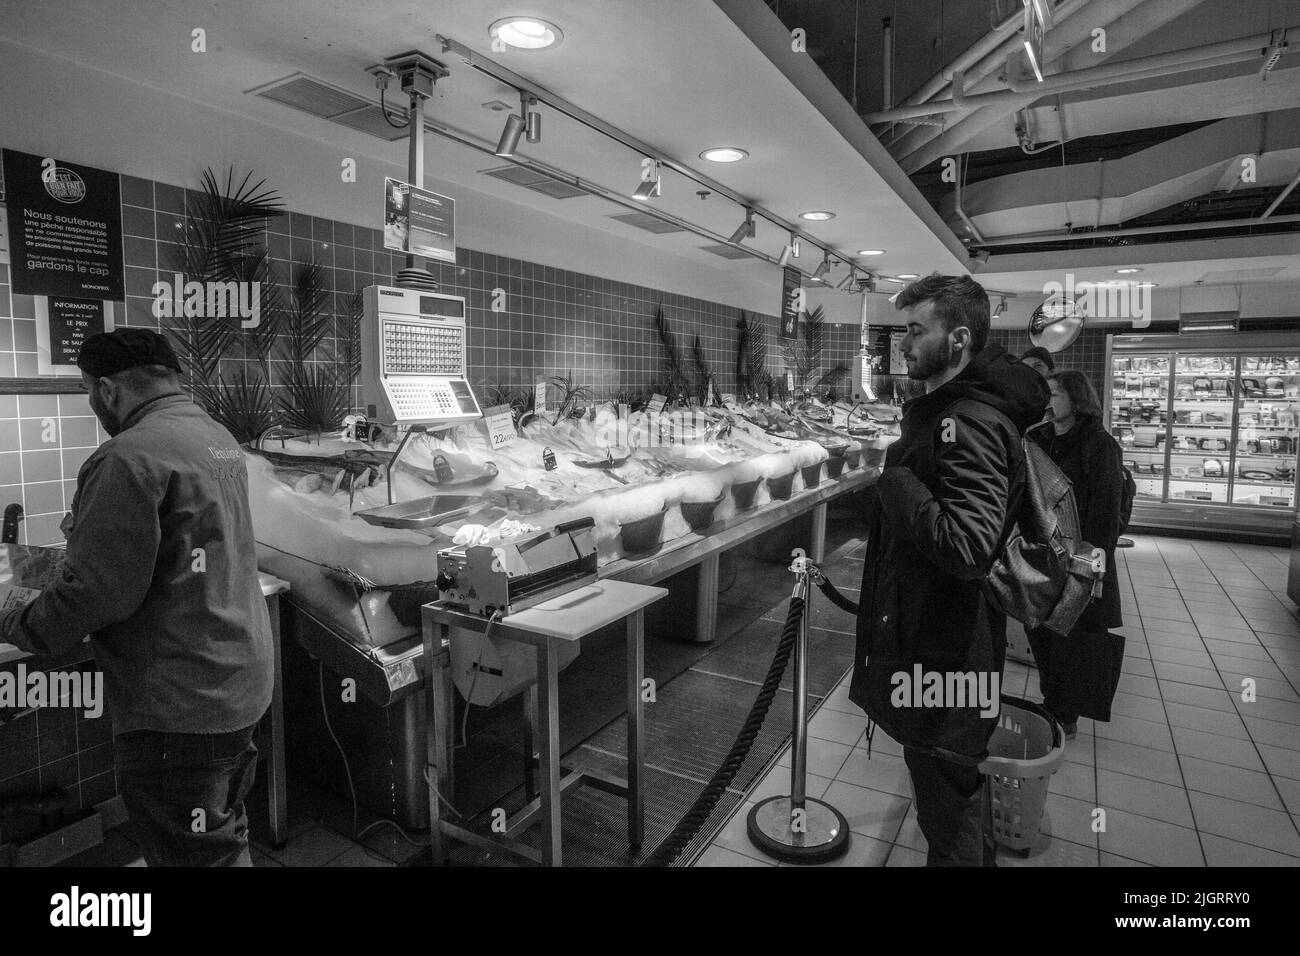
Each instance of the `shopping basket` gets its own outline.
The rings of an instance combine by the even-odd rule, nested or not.
[[[998,724],[988,744],[989,756],[980,764],[980,771],[986,776],[994,840],[1026,856],[1038,833],[1046,801],[1050,778],[1064,759],[1064,744],[1062,728],[1042,706],[1019,698],[1003,695]]]

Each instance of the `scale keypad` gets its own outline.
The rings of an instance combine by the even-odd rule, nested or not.
[[[387,322],[383,339],[383,362],[387,374],[463,375],[464,329],[458,326],[440,326]]]

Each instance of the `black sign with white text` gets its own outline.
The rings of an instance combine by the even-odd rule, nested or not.
[[[123,259],[119,176],[108,171],[6,149],[3,158],[13,294],[63,296],[116,301],[124,299]]]
[[[783,271],[783,284],[780,338],[788,340],[798,339],[799,330],[799,317],[801,310],[800,294],[802,278],[800,270],[787,266]]]
[[[50,296],[48,300],[48,317],[50,332],[50,360],[52,365],[75,365],[85,339],[96,332],[105,332],[105,312],[103,300],[92,300]]]

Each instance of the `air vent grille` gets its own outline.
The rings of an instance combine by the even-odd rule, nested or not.
[[[610,218],[649,232],[657,234],[665,234],[685,231],[683,228],[647,213],[641,212],[635,212],[608,216]]]
[[[701,247],[701,249],[724,258],[733,260],[751,258],[749,253],[733,245],[719,244]]]
[[[482,174],[532,190],[557,199],[565,199],[588,195],[587,191],[541,172],[527,167],[515,165],[508,165],[501,167],[480,171]]]
[[[390,141],[407,138],[409,132],[407,128],[395,128],[385,119],[381,107],[374,105],[369,105],[363,109],[353,111],[334,117],[333,121],[365,133]],[[403,114],[396,114],[390,109],[389,115],[396,124],[404,122]]]
[[[278,102],[323,118],[332,119],[342,114],[365,108],[371,104],[356,95],[301,74],[295,75],[251,91],[256,95]]]

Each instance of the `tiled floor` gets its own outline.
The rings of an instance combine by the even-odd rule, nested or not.
[[[1126,641],[1124,670],[1109,723],[1080,720],[1078,737],[1066,744],[1065,761],[1053,778],[1038,841],[1026,859],[1000,849],[999,866],[1300,866],[1300,622],[1285,592],[1288,552],[1279,548],[1140,536],[1136,547],[1118,552]],[[850,853],[832,866],[923,866],[926,843],[917,826],[909,779],[898,745],[877,730],[870,760],[864,747],[865,715],[847,699],[847,677],[810,721],[808,793],[835,805],[848,819],[852,835]],[[751,844],[745,831],[746,816],[756,800],[789,791],[789,751],[721,831],[696,865],[776,865]],[[1003,692],[1040,700],[1034,668],[1008,662]],[[1097,808],[1105,809],[1104,830],[1093,832]],[[1244,692],[1253,680],[1254,699]]]

